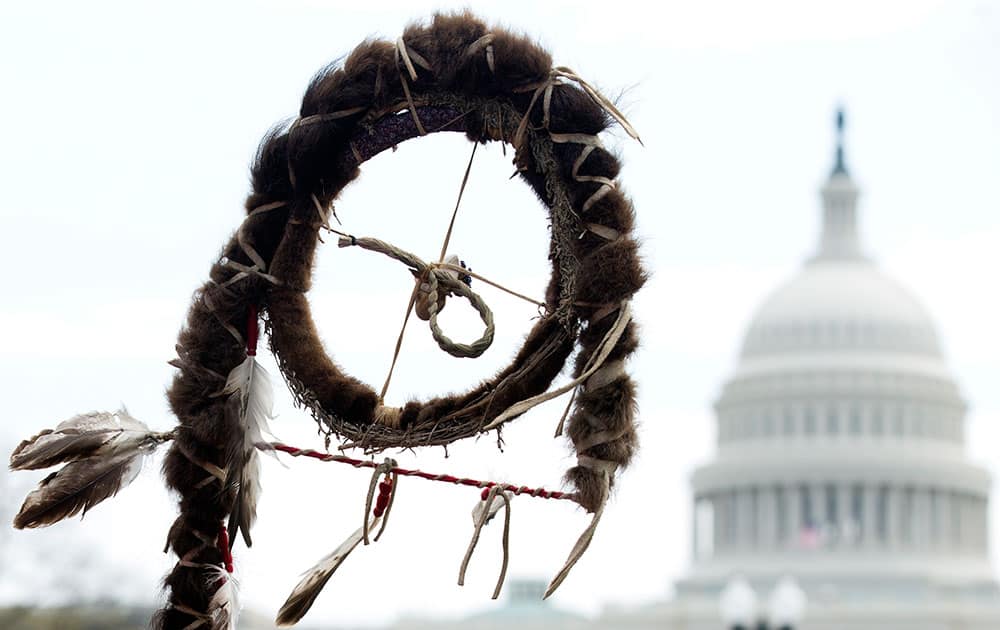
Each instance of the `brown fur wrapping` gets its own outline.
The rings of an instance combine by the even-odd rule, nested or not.
[[[252,169],[252,191],[245,202],[248,213],[268,204],[283,204],[248,220],[243,233],[279,284],[255,274],[230,283],[238,272],[227,260],[249,268],[254,263],[234,235],[194,301],[179,340],[179,371],[167,396],[180,424],[177,438],[163,465],[167,483],[180,494],[180,514],[170,530],[168,544],[179,557],[188,557],[165,578],[170,600],[153,622],[160,629],[184,628],[194,619],[182,609],[205,612],[212,594],[205,571],[189,563],[219,564],[221,557],[214,545],[207,544],[233,506],[235,490],[207,480],[211,466],[226,469],[226,438],[238,430],[219,395],[227,374],[245,358],[243,343],[232,332],[245,336],[247,306],[259,306],[283,374],[298,400],[307,406],[326,430],[369,450],[447,443],[477,433],[511,404],[545,391],[579,342],[574,376],[579,375],[615,320],[614,314],[581,326],[608,304],[628,300],[646,279],[630,235],[635,216],[629,199],[613,188],[583,213],[583,205],[602,185],[574,178],[573,167],[583,148],[580,144],[552,142],[548,132],[597,135],[610,124],[605,110],[576,86],[555,82],[546,127],[541,97],[528,112],[534,91],[553,79],[550,55],[523,36],[485,25],[468,13],[435,16],[430,25],[410,25],[402,37],[411,59],[425,59],[429,69],[414,61],[416,80],[411,77],[394,43],[366,40],[341,65],[324,68],[312,80],[302,100],[300,119],[289,127],[276,127],[263,140]],[[552,276],[546,295],[548,313],[534,326],[511,365],[467,393],[406,403],[398,430],[372,422],[378,398],[369,386],[343,372],[322,348],[304,293],[309,289],[322,214],[343,188],[358,175],[357,142],[385,132],[384,119],[412,106],[428,117],[441,107],[462,112],[459,127],[474,141],[512,140],[526,111],[530,122],[516,158],[523,178],[548,208],[553,237],[551,249]],[[579,453],[627,466],[636,448],[634,385],[624,373],[605,386],[581,393],[567,427],[570,440],[579,445],[599,434],[614,436]],[[566,473],[583,507],[596,510],[605,494],[603,477],[583,465]],[[596,148],[578,168],[577,176],[617,177],[620,166],[614,155]],[[629,324],[607,361],[624,360],[637,346],[636,326]],[[615,229],[621,237],[611,242],[584,229],[587,222]],[[493,66],[491,70],[482,38],[490,33]],[[417,134],[413,131],[380,144],[384,148]]]

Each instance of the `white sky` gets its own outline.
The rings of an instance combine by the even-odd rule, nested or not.
[[[645,345],[630,366],[641,387],[642,453],[628,472],[590,550],[556,597],[556,604],[592,612],[609,603],[633,604],[664,597],[688,563],[690,510],[687,477],[713,451],[711,404],[728,372],[752,309],[812,251],[819,221],[817,188],[831,166],[833,107],[848,106],[848,164],[862,188],[861,223],[865,243],[890,272],[921,297],[938,321],[951,366],[971,403],[969,452],[998,475],[1000,340],[996,272],[1000,267],[1000,80],[1000,2],[762,2],[573,3],[483,2],[475,8],[486,20],[531,33],[564,64],[620,99],[647,146],[643,149],[616,130],[608,140],[624,157],[623,186],[635,199],[644,254],[654,278],[636,301]],[[458,3],[257,1],[253,2],[31,2],[0,7],[0,117],[4,128],[0,164],[0,257],[6,284],[0,308],[0,375],[7,412],[0,429],[0,449],[78,412],[127,405],[135,416],[163,430],[175,423],[164,400],[175,339],[190,297],[241,216],[249,161],[262,134],[276,121],[293,116],[311,74],[371,34],[394,39],[407,22]],[[499,530],[484,534],[464,589],[454,583],[469,534],[476,492],[405,479],[384,541],[356,552],[334,578],[306,620],[312,623],[377,623],[408,613],[455,615],[486,606],[499,563]],[[158,475],[158,457],[133,486],[86,517],[35,532],[0,528],[0,602],[52,602],[68,596],[148,598],[173,560],[159,552],[175,511]],[[267,462],[254,550],[236,549],[246,606],[273,615],[302,572],[358,526],[368,474],[344,467],[297,460],[284,468]],[[350,231],[385,238],[429,258],[438,248],[470,147],[458,137],[421,139],[369,163],[337,207]],[[407,272],[368,253],[323,248],[311,301],[329,350],[349,370],[374,384],[381,383],[409,291]],[[539,295],[547,277],[545,214],[495,146],[478,155],[452,247],[478,271]],[[553,402],[510,425],[502,455],[489,439],[455,445],[446,461],[439,450],[397,455],[402,465],[555,488],[571,460],[566,445],[549,437],[565,402]],[[412,326],[389,400],[463,389],[507,362],[529,325],[533,309],[483,289],[499,318],[497,344],[481,361],[469,362],[438,356],[425,329]],[[551,577],[588,519],[566,505],[521,498],[514,502],[511,576]],[[277,436],[295,444],[318,446],[311,419],[293,407],[278,378]],[[38,474],[0,475],[0,517],[7,521]],[[477,335],[476,320],[455,303],[445,314],[457,337]]]

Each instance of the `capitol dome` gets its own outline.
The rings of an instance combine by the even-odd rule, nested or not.
[[[742,346],[741,360],[782,354],[861,350],[908,354],[941,359],[942,355],[939,339],[929,314],[911,293],[883,273],[867,259],[817,259],[806,265],[799,274],[771,294],[757,311],[750,324]]]
[[[821,190],[822,220],[817,251],[793,277],[768,296],[750,320],[735,366],[716,400],[717,455],[693,473],[693,562],[688,576],[677,584],[676,621],[691,629],[717,628],[717,597],[733,575],[743,575],[763,595],[784,576],[795,576],[810,598],[809,630],[873,630],[960,627],[980,629],[1000,627],[1000,599],[990,566],[988,509],[991,480],[985,469],[968,461],[965,449],[965,402],[949,368],[932,317],[913,294],[885,274],[865,253],[858,236],[857,188],[846,167],[842,145],[843,117],[838,115],[838,145],[833,170]]]

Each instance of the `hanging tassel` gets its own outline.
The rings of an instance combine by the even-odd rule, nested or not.
[[[255,305],[248,308],[247,337],[247,356],[244,362],[233,369],[228,376],[226,385],[222,393],[231,397],[225,413],[239,415],[235,423],[238,429],[231,438],[227,456],[227,484],[237,488],[236,497],[228,522],[228,532],[231,546],[235,544],[236,532],[240,531],[247,547],[253,546],[250,531],[256,516],[256,507],[261,488],[260,483],[260,464],[257,452],[257,444],[264,442],[264,433],[270,433],[267,421],[273,417],[273,391],[268,374],[256,360],[258,332],[257,309]]]
[[[47,526],[81,512],[85,515],[93,506],[113,496],[134,480],[140,471],[144,457],[159,445],[173,438],[174,434],[152,432],[148,426],[132,417],[124,409],[116,413],[98,412],[80,415],[63,422],[53,430],[46,430],[20,444],[11,455],[10,466],[12,470],[40,469],[63,463],[68,464],[42,480],[36,489],[28,495],[13,522],[17,529]]]
[[[506,575],[509,558],[510,502],[511,494],[505,491],[499,486],[495,485],[488,489],[484,489],[482,498],[477,504],[472,513],[474,525],[474,533],[460,567],[458,585],[464,586],[465,576],[472,555],[477,545],[483,527],[495,517],[501,507],[506,507],[504,527],[502,541],[503,559],[500,574],[492,596],[494,600],[499,597]]]

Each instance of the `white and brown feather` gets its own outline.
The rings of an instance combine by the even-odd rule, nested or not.
[[[145,424],[133,418],[123,410],[115,413],[97,412],[77,416],[60,424],[53,430],[44,431],[20,444],[12,454],[10,467],[15,470],[38,469],[68,462],[64,467],[46,477],[26,498],[14,521],[14,526],[19,529],[46,526],[80,513],[84,514],[95,505],[113,496],[135,479],[141,469],[144,456],[161,443],[171,439],[172,434],[151,432]]]
[[[265,434],[269,434],[268,420],[273,417],[273,390],[267,372],[251,355],[230,372],[223,393],[230,395],[230,400],[226,408],[226,414],[237,414],[238,421],[234,424],[240,428],[231,436],[227,451],[227,484],[236,488],[236,495],[228,523],[230,545],[234,544],[237,530],[241,533],[248,548],[252,545],[250,530],[256,518],[256,507],[261,488],[260,483],[260,463],[256,444],[263,442]]]
[[[277,615],[276,623],[280,628],[294,625],[307,613],[326,584],[335,572],[339,568],[354,549],[360,544],[364,537],[364,528],[359,528],[336,549],[307,571],[289,596]],[[369,523],[368,530],[376,529],[382,517],[374,517]]]

